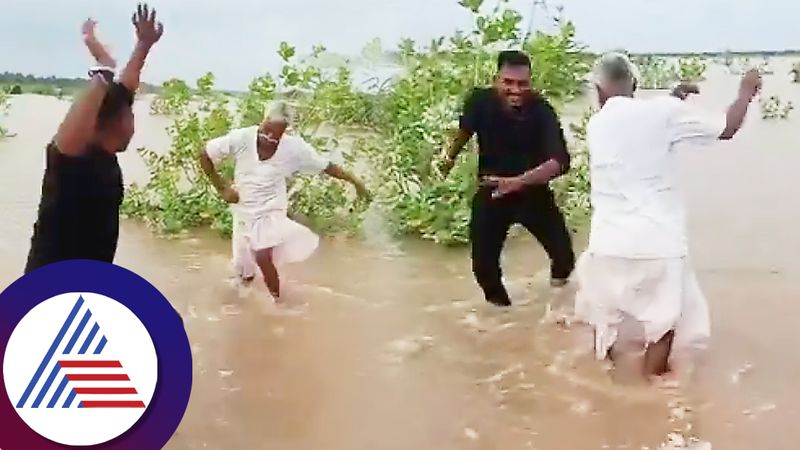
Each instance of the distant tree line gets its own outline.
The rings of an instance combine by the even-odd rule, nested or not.
[[[88,81],[86,78],[69,78],[50,76],[44,77],[28,74],[5,72],[0,73],[0,87],[4,92],[12,95],[27,94],[35,94],[56,96],[59,97],[67,95],[72,95],[76,92],[81,90],[87,85]],[[143,83],[141,88],[141,92],[146,93],[157,93],[160,89],[155,86]]]

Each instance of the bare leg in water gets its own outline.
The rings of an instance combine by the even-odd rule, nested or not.
[[[641,350],[644,346],[616,343],[609,351],[607,357],[614,365],[615,380],[629,382],[639,378],[640,374],[648,381],[671,374],[671,368],[669,362],[669,358],[674,337],[674,331],[670,331],[657,342],[648,346],[642,355]]]
[[[273,249],[269,249],[261,250],[256,252],[255,257],[256,261],[262,272],[266,286],[274,298],[276,303],[281,303],[280,298],[280,283],[278,273],[273,260]]]
[[[643,371],[646,377],[659,377],[669,373],[671,369],[669,365],[669,357],[672,349],[672,345],[674,338],[674,331],[670,331],[657,342],[649,346],[645,354]]]

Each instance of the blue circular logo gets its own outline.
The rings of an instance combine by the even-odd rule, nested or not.
[[[143,278],[124,268],[96,261],[74,260],[50,265],[23,276],[0,294],[0,430],[0,449],[11,450],[82,448],[102,450],[146,450],[163,448],[180,424],[188,404],[192,382],[192,361],[190,345],[180,316],[161,293]]]

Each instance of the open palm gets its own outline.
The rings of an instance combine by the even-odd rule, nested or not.
[[[132,21],[135,27],[137,37],[140,42],[151,46],[157,42],[161,37],[163,33],[163,23],[156,21],[156,11],[145,4],[139,4],[136,11],[132,17]]]

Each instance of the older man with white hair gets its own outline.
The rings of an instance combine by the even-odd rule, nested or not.
[[[648,378],[666,375],[676,370],[677,356],[689,356],[705,347],[710,333],[710,323],[707,303],[699,287],[688,258],[687,233],[684,202],[680,195],[676,149],[710,145],[719,140],[730,140],[742,126],[749,105],[760,89],[762,79],[756,70],[744,75],[737,95],[724,116],[713,117],[702,113],[683,101],[684,95],[660,96],[646,99],[634,98],[637,70],[625,55],[611,53],[599,59],[596,69],[596,86],[601,108],[588,122],[587,137],[590,156],[591,198],[593,212],[588,249],[581,257],[576,270],[580,287],[576,298],[575,313],[579,320],[590,325],[594,332],[594,349],[598,358],[619,362],[619,357],[635,356],[636,367]]]
[[[368,197],[369,193],[362,182],[342,168],[320,155],[301,137],[286,133],[291,123],[291,110],[285,102],[276,102],[267,109],[264,120],[260,125],[233,130],[226,135],[209,141],[200,156],[201,166],[223,199],[230,204],[233,214],[233,256],[234,266],[242,282],[249,283],[255,278],[257,269],[261,271],[267,286],[275,301],[280,303],[280,284],[276,265],[305,260],[317,249],[318,238],[311,230],[288,218],[288,201],[287,178],[297,173],[315,174],[322,173],[352,183],[360,197]],[[235,164],[233,186],[219,174],[215,165],[226,157],[233,157]]]

